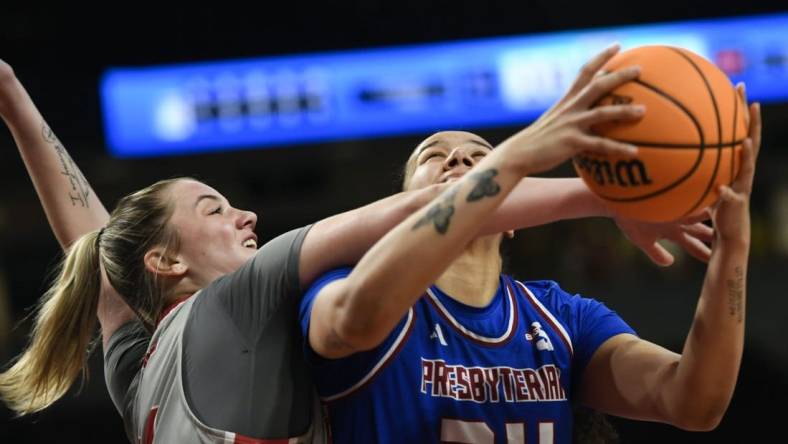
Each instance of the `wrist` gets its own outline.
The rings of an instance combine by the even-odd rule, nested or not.
[[[513,142],[507,141],[500,145],[489,155],[485,158],[485,162],[488,162],[489,167],[495,168],[500,174],[499,179],[505,177],[516,177],[518,181],[536,172],[537,172],[530,151],[524,151]]]
[[[721,236],[715,239],[715,244],[713,247],[713,252],[718,252],[719,254],[723,254],[727,256],[746,256],[749,254],[750,244],[750,240],[748,236]]]
[[[582,207],[586,208],[586,217],[601,217],[614,219],[618,217],[604,202],[600,197],[593,193],[583,180],[578,178],[577,181],[577,187],[576,194],[578,201]]]

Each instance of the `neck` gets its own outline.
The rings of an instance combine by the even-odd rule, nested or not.
[[[191,278],[187,277],[182,279],[173,287],[169,297],[168,296],[167,304],[171,304],[189,297],[193,295],[203,287],[194,282]]]
[[[435,284],[444,292],[453,298],[467,305],[478,307],[484,307],[488,305],[494,296],[498,287],[502,265],[502,261],[499,253],[500,235],[494,235],[478,238],[472,241],[464,251],[437,280]]]

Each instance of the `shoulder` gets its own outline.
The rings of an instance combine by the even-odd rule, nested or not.
[[[329,271],[323,274],[310,284],[306,294],[316,294],[325,286],[334,281],[345,278],[352,272],[352,267],[341,267]]]
[[[215,280],[204,290],[215,291],[224,287],[242,285],[242,288],[247,288],[250,282],[259,291],[261,287],[278,286],[287,289],[299,289],[298,268],[300,249],[306,235],[311,227],[311,225],[292,230],[278,236],[262,245],[254,255],[237,270]]]
[[[125,323],[114,331],[110,337],[105,347],[104,351],[105,361],[125,352],[130,348],[137,346],[142,346],[146,347],[150,339],[150,335],[145,329],[141,322],[133,320]]]
[[[301,308],[300,312],[302,319],[308,319],[315,300],[323,288],[335,281],[346,278],[352,271],[352,267],[343,267],[341,268],[333,269],[323,274],[310,284],[301,301]]]
[[[589,299],[576,294],[571,294],[563,289],[558,283],[552,280],[541,280],[519,281],[511,278],[520,293],[524,292],[533,297],[543,304],[553,307],[558,307],[570,305],[575,305]]]
[[[250,261],[250,264],[262,265],[271,263],[284,265],[289,263],[297,265],[301,247],[307,234],[311,228],[311,224],[300,228],[294,229],[275,237],[260,247],[254,256]]]
[[[577,327],[577,323],[585,319],[588,313],[595,312],[597,308],[605,306],[594,299],[571,293],[562,288],[558,283],[552,280],[538,280],[521,282],[512,279],[519,295],[521,300],[524,298],[534,304],[538,309],[548,312],[557,318],[564,325],[573,330]]]

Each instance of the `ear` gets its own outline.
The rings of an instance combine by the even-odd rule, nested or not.
[[[513,239],[515,237],[515,233],[514,230],[508,230],[504,232],[504,236],[509,239]]]
[[[165,249],[161,247],[154,247],[145,254],[144,261],[146,270],[155,274],[172,277],[182,277],[188,270],[188,265],[178,256],[167,255]]]

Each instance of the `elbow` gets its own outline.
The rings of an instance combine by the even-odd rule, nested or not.
[[[370,322],[351,319],[346,322],[339,322],[334,326],[332,334],[334,337],[335,347],[350,353],[356,353],[371,350],[379,346],[386,338],[386,334],[381,334],[380,329],[376,327]]]
[[[711,431],[717,428],[721,422],[727,410],[729,399],[723,400],[708,402],[701,402],[701,405],[688,406],[682,409],[678,409],[677,414],[674,418],[673,425],[685,431],[702,432],[706,432]]]
[[[716,429],[722,420],[723,415],[711,415],[707,416],[702,416],[682,418],[673,424],[675,426],[685,431],[696,432],[707,432]]]
[[[355,288],[348,288],[346,296],[336,309],[336,316],[332,328],[335,339],[342,348],[355,352],[367,351],[373,349],[385,340],[387,334],[384,327],[384,321],[379,315],[380,307],[374,305],[370,306],[356,302],[364,299],[357,294],[362,290]]]

